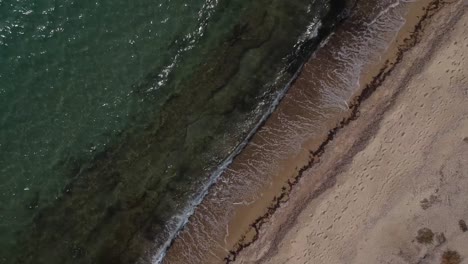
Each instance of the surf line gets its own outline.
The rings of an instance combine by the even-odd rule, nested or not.
[[[202,203],[207,194],[227,168],[249,143],[257,131],[263,127],[268,119],[275,110],[290,88],[296,81],[302,71],[304,65],[314,53],[326,43],[332,34],[330,34],[322,39],[318,39],[317,47],[315,51],[310,54],[307,58],[304,58],[301,64],[290,79],[279,92],[271,104],[254,127],[250,131],[244,139],[210,176],[206,184],[202,186],[199,192],[184,210],[180,214],[173,217],[170,221],[175,221],[176,225],[175,226],[164,243],[152,256],[152,263],[157,264],[161,263],[180,232],[181,233],[198,206]],[[356,6],[357,0],[356,0],[352,6],[343,10],[343,13],[338,16],[338,20],[336,22],[330,29],[330,33],[332,32],[349,17]],[[312,38],[320,37],[319,29]],[[290,66],[286,65],[285,70]]]
[[[359,108],[362,103],[371,97],[371,96],[382,84],[395,68],[402,60],[405,53],[414,47],[420,40],[425,27],[424,22],[432,17],[447,4],[451,3],[443,0],[434,0],[427,5],[425,12],[416,24],[413,30],[409,36],[403,40],[403,44],[398,47],[394,62],[386,60],[377,75],[373,78],[371,82],[367,84],[360,94],[356,96],[349,105],[350,112],[349,116],[345,118],[335,127],[329,131],[326,139],[319,146],[316,150],[311,150],[309,162],[299,170],[297,175],[287,182],[287,188],[283,186],[282,191],[279,195],[274,197],[265,214],[257,218],[254,222],[250,224],[250,228],[246,233],[253,230],[254,234],[250,240],[244,242],[245,236],[241,239],[233,250],[229,251],[229,253],[224,259],[225,263],[229,264],[234,262],[242,251],[253,244],[259,238],[260,230],[268,221],[280,206],[289,200],[288,196],[303,176],[305,171],[311,168],[313,165],[318,163],[320,158],[323,154],[328,144],[333,140],[337,133],[351,122],[357,119],[360,115]],[[313,196],[317,197],[335,184],[335,180],[327,180],[314,192]]]

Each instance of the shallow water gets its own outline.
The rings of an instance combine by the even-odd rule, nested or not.
[[[315,38],[320,21],[329,11],[328,1],[281,1],[277,0],[247,1],[186,0],[172,1],[111,1],[81,2],[68,0],[59,3],[48,1],[0,1],[0,161],[0,263],[129,263],[141,258],[144,250],[156,249],[168,239],[172,230],[168,220],[185,210],[188,201],[196,195],[215,169],[251,131],[317,42]]]

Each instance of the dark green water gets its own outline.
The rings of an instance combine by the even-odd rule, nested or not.
[[[285,0],[229,1],[218,0],[64,1],[0,0],[0,263],[132,263],[139,259],[144,262],[149,249],[155,249],[167,239],[170,232],[169,219],[182,211],[215,169],[246,136],[319,40],[303,38],[307,32],[318,27],[318,20],[330,18],[328,1]]]

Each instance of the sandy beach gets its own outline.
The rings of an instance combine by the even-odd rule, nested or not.
[[[305,170],[301,178],[288,196],[288,200],[277,208],[258,230],[258,235],[255,241],[237,252],[234,263],[390,263],[440,263],[445,264],[468,263],[468,208],[466,204],[468,195],[468,110],[468,2],[456,1],[445,5],[420,24],[420,32],[409,41],[397,43],[400,50],[399,60],[382,82],[368,98],[360,103],[357,116],[337,131],[325,147],[317,162]]]

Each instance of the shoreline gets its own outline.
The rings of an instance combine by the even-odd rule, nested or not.
[[[226,233],[224,237],[224,242],[220,242],[216,236],[211,239],[217,243],[213,249],[205,249],[215,256],[213,259],[205,260],[211,263],[231,262],[235,258],[236,252],[245,247],[246,244],[250,245],[252,240],[255,240],[259,229],[272,213],[281,204],[287,201],[291,187],[296,184],[299,178],[295,174],[297,173],[301,174],[317,160],[310,159],[310,156],[317,156],[322,154],[325,146],[330,139],[330,133],[324,133],[328,137],[321,138],[321,136],[314,137],[311,142],[307,142],[303,143],[304,150],[297,156],[292,154],[290,158],[294,161],[293,165],[287,165],[288,161],[283,169],[277,174],[293,174],[280,177],[271,181],[270,185],[274,185],[279,192],[271,190],[266,193],[261,193],[263,201],[256,201],[250,202],[247,198],[238,202],[234,200],[232,204],[237,204],[234,208],[236,216],[228,216],[229,222],[225,224],[220,224],[211,232]],[[189,247],[194,246],[196,249],[196,243],[204,243],[196,238],[203,229],[215,227],[211,223],[204,227],[205,224],[198,221],[208,221],[202,219],[207,216],[211,217],[216,214],[220,213],[219,206],[216,201],[223,197],[222,196],[216,197],[217,193],[221,192],[229,186],[222,181],[210,194],[197,210],[188,225],[176,239],[176,245],[171,247],[168,253],[169,257],[164,260],[163,263],[181,263],[182,259],[179,252],[197,250]],[[345,125],[353,118],[349,117],[351,111],[355,113],[350,115],[358,115],[356,102],[366,99],[370,95],[365,88],[357,101],[351,104],[345,103],[348,108],[347,110],[339,109],[336,116],[327,122],[334,133],[336,133],[337,127],[333,124],[337,123],[339,128]],[[230,173],[235,175],[239,170],[238,164],[243,164],[239,160],[248,160],[250,156],[256,155],[252,148],[243,151],[241,157],[237,157],[233,167],[227,171],[228,177],[224,176],[224,180],[228,182],[232,178],[237,177],[230,177]],[[371,62],[363,69],[359,77],[364,79],[373,76],[372,71],[375,67],[375,63]],[[389,73],[388,69],[394,66],[389,62],[387,62],[386,68],[377,75],[377,79],[382,78],[381,83]],[[227,256],[224,261],[216,260],[216,256],[222,253],[224,250]],[[253,137],[258,137],[252,141],[258,145],[260,132]],[[274,120],[275,116],[266,121],[270,127]],[[246,221],[252,217],[257,219],[254,224]],[[319,146],[316,151],[309,151],[314,144]],[[391,53],[392,46],[389,46],[383,54]],[[307,165],[294,168],[294,164],[300,164],[302,163]],[[266,210],[266,214],[259,214],[259,210]],[[410,14],[414,17],[418,16],[418,12]],[[267,139],[262,138],[259,142],[267,142]],[[251,226],[246,231],[243,226]],[[236,237],[241,235],[241,243]],[[196,259],[190,259],[194,263],[198,263]],[[268,202],[266,197],[273,197]],[[418,3],[413,6],[423,5],[425,4]],[[379,64],[385,64],[381,59]],[[382,56],[382,51],[377,55]],[[365,82],[360,85],[364,86]],[[217,221],[216,215],[214,220]],[[355,94],[360,92],[352,92]]]
[[[289,81],[284,86],[284,88],[278,90],[270,105],[262,115],[257,122],[242,141],[237,145],[229,156],[224,159],[216,169],[215,171],[211,173],[207,183],[202,186],[195,198],[191,200],[182,214],[176,215],[171,219],[180,219],[173,231],[169,235],[170,239],[167,239],[165,242],[157,251],[150,254],[153,263],[159,264],[163,262],[167,253],[174,241],[185,226],[194,212],[208,194],[211,188],[218,180],[219,176],[223,174],[228,167],[250,142],[258,130],[262,128],[276,109],[291,86],[293,86],[301,72],[304,65],[312,55],[330,35],[347,17],[349,12],[354,7],[345,7],[346,5],[355,4],[357,0],[347,0],[345,5],[338,0],[332,0],[332,11],[321,21],[329,21],[332,25],[326,27],[318,26],[315,34],[308,36],[304,35],[304,40],[297,42],[297,46],[292,53],[287,56],[287,60],[291,61],[284,70],[289,72],[291,68],[296,69]],[[338,19],[334,20],[332,15],[336,15]]]
[[[19,252],[7,257],[6,261],[26,262],[34,260],[45,262],[49,259],[59,259],[63,262],[74,261],[88,262],[97,259],[107,262],[131,262],[142,257],[149,262],[147,249],[159,246],[167,234],[167,219],[184,208],[184,203],[195,194],[190,193],[220,164],[216,159],[222,160],[250,131],[279,91],[289,79],[295,68],[291,66],[270,85],[270,76],[285,67],[284,57],[297,61],[292,51],[293,46],[299,52],[298,43],[312,17],[320,20],[326,14],[331,20],[335,17],[327,13],[327,6],[316,3],[323,12],[311,13],[298,3],[290,2],[269,5],[258,3],[227,3],[219,9],[230,13],[217,17],[223,21],[213,20],[211,34],[205,33],[206,42],[218,46],[212,50],[209,45],[197,46],[195,54],[201,54],[206,51],[205,61],[167,87],[177,86],[178,90],[164,96],[162,105],[158,105],[148,113],[150,122],[144,122],[148,116],[137,115],[134,121],[137,125],[118,131],[115,144],[109,144],[101,149],[90,148],[89,160],[69,155],[58,161],[57,170],[62,168],[70,179],[51,204],[41,203],[39,190],[27,210],[34,208],[32,223],[22,230],[15,249]],[[144,88],[155,75],[150,74],[135,85],[134,96],[159,95]],[[62,251],[55,250],[56,241],[69,241]],[[190,62],[197,62],[196,55],[179,69],[182,73],[185,66],[192,69]],[[290,19],[288,12],[299,14],[295,19]],[[314,46],[317,38],[310,38],[308,44]],[[255,78],[243,78],[248,74],[255,73]],[[235,6],[245,6],[237,14]],[[334,23],[327,23],[321,28],[326,28]],[[61,221],[66,216],[70,221]],[[152,111],[159,107],[164,110]]]
[[[350,125],[334,134],[335,138],[330,139],[331,143],[327,149],[315,168],[309,167],[304,170],[305,176],[291,196],[293,196],[284,206],[278,205],[277,212],[261,225],[262,229],[258,228],[256,243],[250,243],[250,247],[245,247],[235,253],[235,258],[226,262],[243,263],[275,263],[286,258],[294,264],[293,257],[299,261],[311,260],[310,256],[321,257],[329,260],[321,263],[337,263],[330,260],[336,256],[321,254],[318,248],[320,239],[313,239],[308,237],[307,241],[314,240],[314,247],[304,244],[300,233],[313,229],[314,222],[304,222],[306,217],[315,217],[319,219],[323,214],[328,214],[327,210],[335,213],[336,222],[345,217],[332,207],[325,207],[320,214],[312,213],[318,209],[318,203],[329,203],[325,198],[319,198],[326,193],[331,197],[335,189],[343,186],[347,172],[351,171],[353,160],[356,155],[365,155],[369,143],[375,140],[376,134],[381,128],[382,119],[386,117],[388,111],[396,106],[395,100],[403,100],[401,93],[407,92],[406,84],[414,79],[416,74],[414,69],[424,68],[426,64],[406,65],[408,61],[416,58],[422,61],[431,61],[433,53],[439,49],[444,40],[439,37],[434,41],[435,37],[433,32],[423,31],[431,27],[448,29],[448,26],[455,24],[466,11],[460,10],[454,18],[444,20],[441,10],[445,10],[445,16],[458,4],[459,8],[464,9],[462,1],[454,1],[442,7],[430,15],[422,17],[423,22],[417,24],[416,37],[409,41],[402,42],[410,46],[400,53],[398,61],[407,61],[402,64],[388,64],[390,71],[384,70],[380,83],[390,87],[390,80],[397,82],[398,87],[390,91],[379,89],[373,93],[363,93],[361,116],[353,120]],[[443,255],[439,248],[447,248],[445,242],[438,241],[433,248],[429,247],[421,249],[425,252],[423,257],[434,261]],[[322,239],[332,239],[339,236],[336,232],[333,222],[327,229],[316,228],[316,235]],[[362,182],[352,188],[354,194],[359,200],[358,190],[363,191]],[[423,55],[418,54],[415,50],[422,49],[420,45],[431,46],[427,51],[421,51]],[[357,257],[368,256],[366,252],[356,248]],[[367,168],[360,169],[352,170],[352,174],[366,173]],[[341,248],[337,247],[333,249],[341,252],[347,252],[352,249]],[[445,237],[443,232],[435,234],[436,238]],[[291,248],[288,243],[298,245],[299,249]],[[410,130],[403,132],[401,136],[413,132]],[[352,258],[340,261],[350,263]],[[372,248],[372,244],[361,242]],[[348,206],[345,206],[347,214],[353,214],[347,211]],[[340,205],[340,201],[331,200]],[[375,176],[368,176],[372,181]],[[459,247],[452,242],[452,247]],[[467,253],[461,250],[462,256]],[[407,74],[404,67],[409,68]],[[310,195],[310,187],[314,191]],[[435,42],[432,44],[425,43],[431,41]],[[360,225],[359,221],[352,224]],[[370,255],[375,258],[380,255]],[[436,21],[440,24],[433,26]],[[362,209],[366,205],[359,205]],[[391,225],[391,221],[384,224]],[[316,220],[322,225],[321,220]],[[425,59],[424,54],[429,56]],[[458,60],[463,61],[464,57]],[[404,78],[399,79],[400,75]],[[435,251],[432,255],[431,250]],[[363,220],[368,221],[365,217]],[[303,252],[304,256],[300,256]]]
[[[366,86],[353,100],[349,105],[351,112],[349,116],[341,121],[338,126],[330,130],[326,139],[317,149],[311,152],[311,158],[308,164],[301,168],[297,176],[293,178],[293,181],[288,181],[289,189],[283,192],[273,201],[272,205],[268,207],[268,213],[255,220],[250,226],[256,231],[253,239],[245,243],[241,241],[236,249],[230,252],[225,259],[226,263],[232,263],[236,261],[237,256],[246,248],[255,243],[259,236],[260,230],[263,226],[276,211],[279,207],[288,202],[288,197],[297,183],[299,182],[304,175],[303,174],[313,166],[318,163],[328,144],[332,141],[339,131],[346,127],[351,122],[359,118],[359,109],[362,103],[370,98],[375,90],[379,88],[396,67],[402,60],[405,53],[412,48],[419,42],[420,34],[424,33],[424,23],[439,11],[444,5],[443,1],[435,0],[428,4],[426,11],[413,28],[412,33],[406,32],[400,32],[404,37],[399,36],[399,38],[405,44],[394,47],[390,47],[389,50],[396,49],[397,51],[395,55],[388,58],[382,63],[383,65],[378,72]],[[332,178],[330,181],[326,181],[320,188],[314,191],[314,196],[318,197],[322,193],[326,191],[334,182]],[[368,74],[367,76],[372,76],[372,74]],[[396,41],[392,46],[397,43]]]

